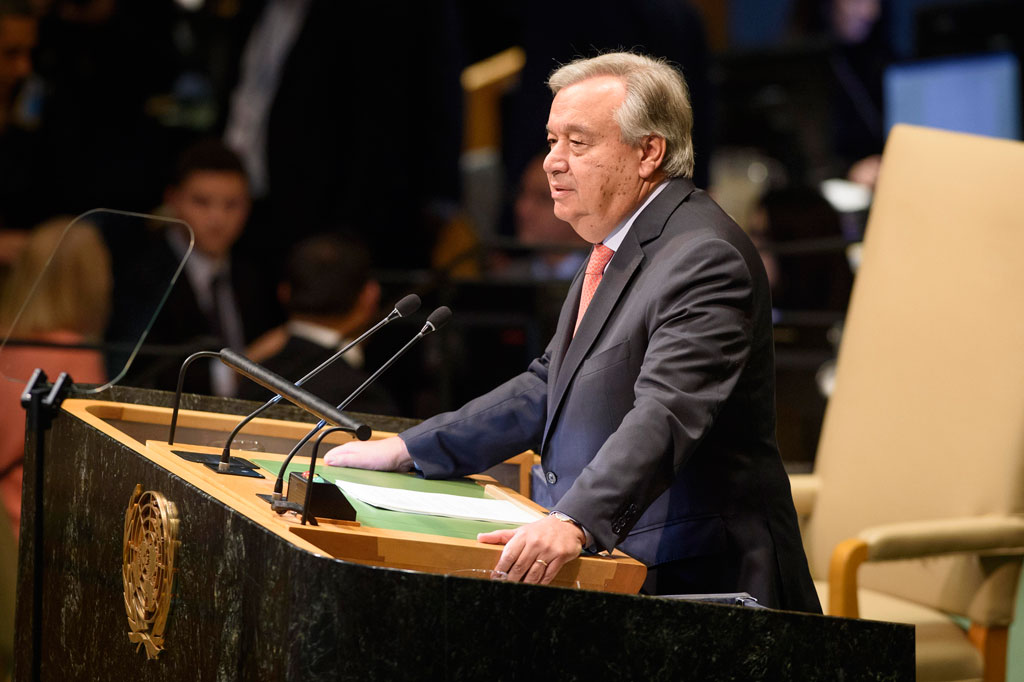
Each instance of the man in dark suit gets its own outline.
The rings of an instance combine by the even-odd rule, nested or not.
[[[207,139],[190,146],[180,157],[174,180],[165,193],[165,212],[177,222],[160,224],[157,230],[126,245],[116,245],[119,256],[115,269],[115,328],[135,326],[140,310],[153,310],[153,302],[139,303],[140,298],[162,295],[179,262],[188,254],[183,270],[170,291],[145,340],[147,345],[178,347],[176,352],[161,356],[140,355],[125,381],[133,385],[174,390],[181,362],[192,352],[230,347],[240,352],[259,335],[283,320],[274,292],[275,280],[251,262],[232,253],[233,247],[245,228],[250,206],[247,176],[237,155],[217,140]],[[217,361],[196,363],[187,373],[184,389],[189,392],[233,396],[240,381],[231,370]],[[190,235],[180,224],[182,220],[191,227],[195,246],[189,254]]]
[[[548,81],[555,94],[547,124],[549,149],[545,164],[557,215],[595,246],[587,266],[574,280],[548,350],[524,373],[455,412],[433,418],[391,440],[338,447],[328,454],[327,464],[408,470],[415,465],[428,477],[450,477],[479,471],[523,449],[534,448],[543,458],[533,498],[556,511],[546,518],[513,531],[482,534],[479,540],[506,544],[496,569],[508,571],[511,579],[545,583],[583,549],[609,550],[617,546],[649,565],[645,591],[658,594],[747,591],[767,606],[821,612],[802,548],[791,492],[775,442],[773,352],[768,282],[757,251],[737,225],[688,179],[693,167],[690,108],[682,75],[662,62],[621,52],[572,63],[557,70]]]
[[[285,276],[279,290],[279,297],[288,314],[287,335],[281,348],[260,364],[275,373],[294,381],[326,361],[366,329],[379,308],[380,286],[370,275],[370,257],[366,248],[354,239],[324,234],[303,240],[293,250],[286,263]],[[356,346],[304,384],[304,388],[332,404],[339,404],[370,376],[363,369],[363,348]],[[374,382],[346,409],[376,414],[397,414],[394,402],[382,386]],[[249,382],[240,386],[238,397],[261,401],[269,400],[274,394],[256,383]]]

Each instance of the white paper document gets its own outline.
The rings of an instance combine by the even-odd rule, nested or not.
[[[345,494],[375,507],[403,512],[505,523],[514,524],[526,524],[542,518],[542,514],[524,509],[508,501],[484,498],[475,498],[439,493],[432,493],[382,487],[337,480],[336,484]]]

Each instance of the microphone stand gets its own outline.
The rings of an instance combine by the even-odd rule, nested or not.
[[[443,327],[448,321],[452,314],[449,308],[443,306],[436,309],[429,317],[421,330],[337,406],[338,411],[343,410],[385,371],[388,369],[416,343],[427,335]],[[290,511],[297,511],[294,503],[282,500],[283,482],[288,465],[300,449],[326,425],[326,420],[321,420],[295,445],[283,462],[274,485],[272,509],[280,514]],[[316,442],[312,455],[311,472],[315,469],[315,461],[319,446],[326,434],[338,430],[336,427],[326,431]],[[305,503],[303,507],[303,525],[306,521],[312,486],[312,473],[311,473]]]
[[[419,296],[411,294],[399,300],[391,312],[362,334],[339,350],[296,382],[295,386],[301,386],[336,361],[349,350],[365,340],[395,319],[408,316],[416,311],[422,305]],[[242,419],[228,435],[219,462],[247,465],[246,461],[236,458],[234,463],[230,455],[230,445],[246,425],[269,408],[282,400],[283,396],[278,393],[260,407]],[[180,400],[182,393],[185,372],[194,360],[203,357],[219,357],[219,353],[205,351],[188,356],[180,369],[167,445],[172,445],[174,440]],[[275,490],[274,499],[280,499],[280,490]]]
[[[304,501],[302,507],[302,515],[301,524],[306,525],[311,507],[312,493],[314,485],[316,461],[320,446],[325,437],[339,430],[339,427],[332,427],[322,431],[314,444],[313,448]]]

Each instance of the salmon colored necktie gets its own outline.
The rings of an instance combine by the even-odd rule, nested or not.
[[[574,331],[574,335],[601,281],[605,268],[615,252],[603,244],[595,244],[586,267],[578,314]]]

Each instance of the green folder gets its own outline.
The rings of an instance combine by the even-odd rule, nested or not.
[[[349,501],[356,510],[356,519],[359,523],[371,527],[414,532],[469,539],[476,539],[477,534],[502,529],[516,529],[518,525],[418,514],[380,509],[350,497]],[[411,474],[367,470],[319,465],[315,473],[332,484],[337,480],[401,489],[482,498],[486,497],[484,487],[469,479],[445,480],[427,480]],[[280,462],[250,458],[254,462],[275,476],[280,467]],[[309,461],[289,464],[286,475],[308,472]]]

